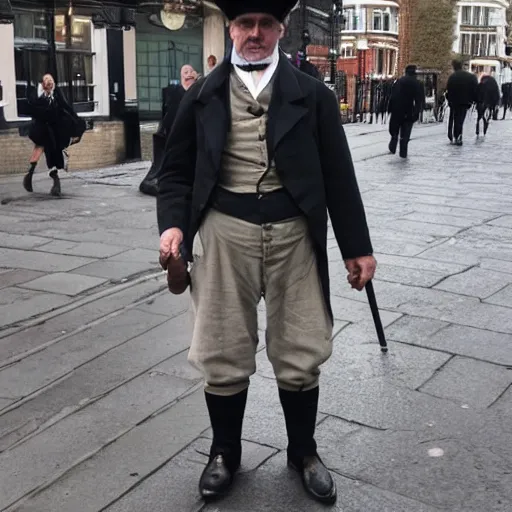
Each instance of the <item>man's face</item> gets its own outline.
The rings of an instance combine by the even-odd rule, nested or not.
[[[54,80],[52,76],[50,75],[45,75],[43,78],[43,87],[46,91],[50,91],[53,90],[55,83],[54,85]]]
[[[279,21],[272,16],[265,14],[249,14],[240,16],[230,23],[230,36],[234,44],[235,49],[239,56],[250,62],[258,61],[269,57],[273,52],[278,42],[283,37],[283,28]]]
[[[186,65],[182,67],[181,72],[181,82],[184,88],[187,89],[195,82],[197,78],[197,74],[192,66],[188,65]]]

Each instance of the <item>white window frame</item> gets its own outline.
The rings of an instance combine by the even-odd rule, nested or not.
[[[108,78],[108,61],[107,32],[106,28],[96,28],[91,21],[91,45],[93,74],[94,100],[94,111],[89,112],[77,113],[81,117],[91,118],[98,117],[105,117],[110,115],[109,87]],[[2,68],[0,74],[0,81],[2,82],[4,98],[4,103],[8,103],[4,106],[5,117],[7,122],[26,121],[30,118],[18,116],[17,107],[15,65],[14,56],[14,24],[3,25],[5,31],[4,33],[5,47],[2,43],[2,54],[5,54],[6,62]],[[1,58],[0,62],[4,62]]]

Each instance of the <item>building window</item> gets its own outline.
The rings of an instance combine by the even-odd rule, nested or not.
[[[480,33],[463,33],[461,36],[461,54],[474,57],[494,57],[497,53],[496,34]]]
[[[470,55],[471,47],[471,35],[466,33],[465,34],[461,34],[461,54],[466,55]]]
[[[398,33],[398,9],[385,8],[387,9],[373,9],[373,30],[381,32],[391,32]]]
[[[350,44],[343,44],[341,48],[341,52],[340,57],[346,59],[355,57],[354,45]]]
[[[462,24],[467,25],[471,25],[471,20],[472,10],[471,6],[466,6],[462,7]]]
[[[481,14],[482,8],[480,7],[475,7],[474,6],[473,11],[472,25],[477,26],[481,24]]]
[[[344,17],[346,22],[345,26],[345,30],[350,31],[364,31],[363,22],[363,18],[361,9],[348,8],[344,10]]]
[[[19,114],[26,113],[26,100],[31,91],[38,87],[43,75],[54,70],[56,83],[77,112],[90,112],[95,110],[93,70],[92,26],[91,17],[58,13],[54,16],[44,11],[22,11],[15,14],[14,29],[14,43],[18,109]],[[52,23],[55,28],[52,33]]]

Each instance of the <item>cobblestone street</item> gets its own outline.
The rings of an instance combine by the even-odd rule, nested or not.
[[[0,510],[26,512],[314,512],[326,509],[307,499],[296,475],[286,468],[286,431],[273,374],[262,343],[258,355],[258,371],[252,380],[244,428],[243,468],[231,496],[220,502],[204,506],[196,487],[209,447],[209,425],[200,377],[185,361],[192,331],[188,296],[171,296],[158,265],[158,239],[154,198],[140,195],[137,186],[150,165],[144,162],[63,176],[61,200],[49,197],[50,181],[46,173],[36,174],[33,196],[23,192],[20,175],[0,180]],[[512,121],[492,122],[486,139],[474,140],[474,117],[467,123],[464,147],[449,146],[444,125],[415,126],[407,162],[387,153],[388,136],[383,125],[347,126],[378,262],[375,289],[391,350],[381,355],[366,296],[351,290],[334,236],[330,233],[331,290],[335,321],[334,354],[323,368],[317,441],[322,459],[335,474],[340,498],[331,510],[347,512],[509,512],[512,508],[512,171],[510,156]],[[261,334],[265,327],[262,307]]]

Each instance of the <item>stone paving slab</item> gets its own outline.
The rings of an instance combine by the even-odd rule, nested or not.
[[[73,471],[17,509],[20,512],[97,512],[116,500],[124,493],[142,482],[128,498],[108,510],[122,510],[122,502],[136,505],[138,496],[150,485],[151,495],[138,510],[155,512],[154,504],[161,503],[172,491],[173,497],[167,500],[167,510],[186,511],[188,508],[176,508],[178,503],[190,498],[192,503],[199,503],[197,481],[207,458],[203,453],[207,450],[208,440],[196,440],[209,423],[201,389],[153,418],[136,427],[112,444],[77,466]],[[260,463],[261,457],[266,458],[275,453],[270,448],[258,446],[259,451],[246,449],[251,445],[245,443],[246,452],[256,452],[244,458],[249,470]],[[150,475],[162,466],[156,477]],[[177,454],[168,467],[164,465]],[[184,453],[181,448],[190,444]]]
[[[412,343],[436,350],[446,351],[450,353],[482,360],[501,365],[512,366],[512,352],[510,348],[512,344],[512,335],[480,329],[458,325],[450,325],[444,322],[436,322],[429,319],[407,316],[400,319],[387,330],[387,334],[390,339],[400,341],[404,343]]]
[[[361,480],[404,496],[450,511],[477,511],[475,504],[480,502],[483,507],[479,510],[506,511],[512,498],[512,493],[510,485],[512,477],[505,461],[492,454],[483,441],[476,444],[457,436],[433,436],[429,439],[419,439],[415,432],[383,431],[362,427],[346,434],[342,422],[335,418],[329,418],[318,427],[318,443],[325,462],[333,470],[357,480]],[[492,445],[496,448],[505,438],[502,432],[499,436],[495,431]],[[478,435],[478,429],[472,433],[470,428],[465,436]],[[442,456],[433,457],[431,450],[435,450],[434,454]],[[418,509],[410,508],[411,512]]]
[[[0,506],[4,508],[14,503],[25,495],[52,480],[79,462],[85,454],[92,455],[114,440],[123,435],[160,409],[171,403],[191,388],[193,384],[173,377],[161,375],[155,378],[146,373],[100,400],[57,423],[16,447],[0,454]]]
[[[0,251],[0,267],[14,268],[32,270],[47,272],[64,272],[73,270],[92,262],[94,259],[63,255],[41,253],[41,252],[2,248]]]
[[[19,285],[22,288],[50,293],[72,296],[76,296],[94,288],[99,287],[108,280],[93,277],[78,275],[80,274],[56,272]]]
[[[35,236],[7,233],[2,233],[0,240],[0,247],[4,248],[19,249],[32,249],[46,245],[51,242],[51,239]]]
[[[340,380],[330,381],[328,386],[323,387],[320,402],[320,409],[323,413],[378,429],[404,430],[415,431],[419,434],[446,432],[457,432],[462,424],[473,424],[479,425],[486,420],[471,410],[464,409],[458,404],[390,383],[383,377],[376,377],[370,380],[356,381]]]
[[[486,303],[493,304],[503,306],[510,308],[512,308],[512,284],[509,284],[501,290],[485,300]]]
[[[494,226],[499,226],[507,228],[512,228],[512,215],[507,215],[500,217],[488,223]]]
[[[114,256],[126,251],[126,247],[95,243],[85,242],[73,242],[62,240],[54,240],[40,248],[41,251],[58,254],[87,257],[96,258],[106,258]]]
[[[507,261],[496,259],[487,258],[483,258],[480,262],[480,267],[486,269],[512,274],[512,261]]]
[[[46,275],[42,272],[28,270],[6,269],[0,273],[0,289],[18,285],[27,282],[31,281],[37,278]]]
[[[154,327],[165,322],[165,318],[160,315],[134,311],[129,311],[99,324],[85,331],[54,344],[42,351],[27,357],[21,361],[0,371],[0,387],[8,396],[19,397],[24,397],[52,383],[56,380],[63,377],[69,372],[81,366],[90,360],[114,348],[123,344],[128,340],[148,331]]]
[[[190,512],[200,510],[204,505],[199,496],[197,484],[206,461],[204,453],[209,450],[209,440],[200,438],[167,464],[158,472],[144,481],[130,493],[108,508],[106,512],[134,512],[140,510],[151,510],[151,512],[167,512],[171,509]],[[242,464],[239,475],[250,475],[267,459],[276,453],[274,449],[257,444],[244,441]],[[245,510],[250,506],[247,502]]]
[[[475,225],[480,224],[481,220],[470,217],[464,217],[446,214],[437,214],[421,212],[415,212],[406,214],[402,217],[404,220],[427,223],[441,225],[453,226],[459,228],[467,228]]]
[[[484,299],[488,298],[504,288],[508,284],[512,283],[512,274],[509,275],[505,273],[492,271],[488,269],[472,268],[468,271],[449,277],[434,287],[438,289],[479,298]]]
[[[0,327],[12,325],[24,320],[53,310],[70,302],[71,298],[61,295],[25,290],[15,287],[3,288],[0,297]],[[20,307],[22,303],[23,307]]]
[[[477,408],[486,408],[493,404],[509,387],[512,383],[512,369],[483,362],[457,356],[449,361],[432,379],[420,388],[421,391],[436,396],[448,399]]]
[[[162,286],[157,280],[148,280],[124,289],[102,298],[76,308],[47,320],[41,324],[13,333],[0,332],[0,360],[5,361],[29,351],[37,350],[37,348],[55,339],[74,331],[118,310],[125,308],[143,297],[160,291]],[[170,311],[168,316],[172,316]]]
[[[176,356],[181,367],[188,368],[185,361],[179,356],[190,344],[190,329],[184,326],[181,318],[177,317],[162,324],[91,360],[34,397],[0,416],[0,452],[48,422],[53,421],[73,412],[149,370],[156,376],[163,374],[197,382],[198,376],[191,376],[185,372],[169,371],[171,365],[177,366]]]
[[[133,276],[140,274],[149,270],[156,271],[161,269],[155,265],[151,267],[145,262],[124,262],[121,264],[115,261],[109,261],[101,260],[81,267],[74,270],[75,273],[82,275],[107,279],[114,283],[129,279]]]

